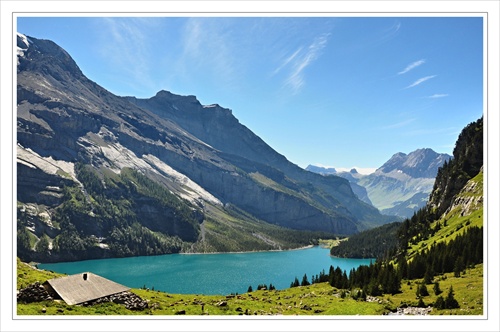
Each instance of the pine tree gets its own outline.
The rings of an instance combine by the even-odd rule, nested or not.
[[[368,293],[372,296],[378,296],[382,295],[382,291],[379,286],[375,279],[372,279],[368,285]]]
[[[420,296],[419,301],[417,305],[417,307],[421,308],[425,308],[426,306],[426,305],[421,297]]]
[[[442,293],[442,290],[440,288],[439,282],[436,281],[434,284],[433,288],[435,295],[438,295]]]
[[[459,308],[459,304],[457,300],[454,297],[454,293],[453,288],[451,285],[445,300],[445,305],[446,309],[450,309]]]
[[[439,310],[445,309],[445,302],[443,297],[442,296],[438,296],[433,306],[435,308]]]
[[[341,286],[343,289],[347,289],[349,286],[349,279],[348,279],[346,271],[344,269],[344,271],[342,275],[342,281]]]
[[[430,266],[428,266],[425,273],[424,278],[424,283],[427,284],[432,284],[432,281],[434,277],[434,271],[432,271],[432,267]]]
[[[403,256],[398,262],[398,271],[399,279],[406,279],[408,276],[408,264],[405,257]]]
[[[426,286],[425,283],[420,283],[422,284],[417,284],[416,291],[416,296],[420,298],[421,297],[428,296],[429,294]]]
[[[253,292],[253,289],[251,285],[248,287],[247,293],[248,292]]]
[[[454,270],[453,268],[454,276],[456,277],[460,277],[461,272],[464,270],[464,260],[462,256],[458,256],[458,257],[455,261]]]
[[[301,286],[305,286],[310,285],[310,282],[309,282],[306,274],[304,274],[301,284]]]

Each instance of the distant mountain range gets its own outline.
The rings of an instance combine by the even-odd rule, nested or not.
[[[325,177],[302,169],[274,150],[235,118],[230,110],[217,105],[201,105],[195,96],[180,96],[164,90],[149,99],[116,96],[87,78],[67,52],[51,41],[17,34],[17,149],[18,253],[24,259],[38,262],[158,254],[173,252],[201,252],[282,249],[308,244],[311,239],[328,234],[350,234],[395,220],[357,197],[346,179],[336,176]]]
[[[406,218],[412,216],[414,212],[425,205],[432,190],[438,169],[452,157],[448,154],[438,153],[428,148],[423,148],[407,154],[400,152],[395,154],[372,174],[365,175],[358,173],[354,168],[349,172],[338,172],[333,168],[326,168],[310,165],[306,169],[310,171],[329,176],[330,175],[339,176],[349,180],[354,191],[360,199],[378,208],[383,214],[394,215]]]

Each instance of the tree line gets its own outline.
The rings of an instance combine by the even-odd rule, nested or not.
[[[470,227],[448,243],[444,242],[433,244],[429,249],[416,254],[409,262],[404,255],[396,262],[384,259],[368,265],[363,265],[353,269],[348,273],[337,267],[330,266],[329,273],[323,271],[312,277],[311,283],[305,273],[300,283],[298,277],[291,283],[290,287],[306,286],[312,283],[328,282],[332,287],[343,290],[349,290],[352,296],[356,298],[371,296],[380,296],[384,294],[389,294],[393,295],[401,292],[401,284],[403,280],[423,279],[421,284],[417,288],[417,297],[428,296],[427,284],[434,284],[434,290],[437,296],[441,293],[438,282],[434,282],[435,276],[454,271],[454,276],[459,277],[464,270],[483,262],[483,227]],[[449,309],[459,307],[453,296],[453,291],[451,287],[446,298],[438,297],[434,306],[439,309]]]
[[[442,242],[432,244],[430,248],[418,253],[408,262],[405,258],[399,260],[399,267],[404,278],[409,279],[425,278],[426,281],[430,281],[435,275],[452,272],[457,276],[467,268],[472,267],[483,262],[483,228],[474,226],[469,228],[461,235],[457,235],[455,239],[449,241],[448,243]]]
[[[179,252],[185,242],[193,242],[198,238],[199,222],[203,217],[201,212],[196,211],[186,202],[178,198],[167,189],[151,180],[139,172],[131,169],[123,169],[119,175],[108,175],[100,174],[90,166],[79,163],[75,163],[76,176],[83,185],[65,186],[63,190],[63,203],[53,210],[52,221],[60,230],[50,244],[48,236],[42,233],[38,240],[25,228],[28,224],[21,212],[18,222],[18,256],[24,260],[48,261],[56,259],[70,260],[103,257],[118,257],[162,254]],[[142,209],[145,205],[150,208],[146,210]],[[105,245],[101,246],[103,240]]]
[[[436,209],[436,214],[441,215],[445,212],[454,197],[472,177],[476,176],[479,172],[484,163],[483,158],[483,117],[467,125],[460,133],[455,145],[453,152],[453,159],[445,162],[438,170],[433,190],[430,196],[428,205]]]
[[[394,222],[379,227],[355,234],[349,237],[348,240],[340,242],[339,245],[331,248],[330,253],[332,256],[349,258],[374,258],[378,260],[395,253],[399,244],[397,236],[397,232],[402,223],[399,222]]]
[[[390,263],[375,262],[368,265],[364,265],[351,269],[349,273],[340,269],[340,267],[335,267],[331,266],[327,275],[324,271],[312,277],[312,282],[309,282],[307,275],[304,275],[300,284],[297,276],[290,286],[291,287],[305,286],[314,283],[328,282],[333,287],[344,290],[348,289],[352,291],[356,289],[360,290],[364,295],[378,296],[384,294],[395,294],[401,291],[401,272]]]

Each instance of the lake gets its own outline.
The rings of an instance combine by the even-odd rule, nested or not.
[[[38,268],[68,274],[74,274],[84,272],[91,272],[132,288],[140,288],[144,286],[169,293],[176,294],[188,294],[225,295],[233,293],[245,293],[250,285],[255,291],[259,284],[272,284],[278,289],[288,288],[297,276],[300,283],[305,273],[311,283],[312,275],[317,275],[323,270],[328,273],[330,265],[337,266],[348,272],[353,268],[370,264],[370,259],[348,259],[329,256],[329,250],[315,245],[315,247],[297,250],[239,253],[193,254],[171,254],[167,255],[104,259],[46,264],[40,264]]]

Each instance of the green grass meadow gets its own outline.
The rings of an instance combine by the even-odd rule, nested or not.
[[[218,316],[235,315],[268,315],[349,316],[354,315],[377,316],[389,313],[405,303],[411,306],[416,306],[418,302],[415,291],[420,280],[413,280],[409,282],[403,281],[401,294],[380,296],[377,302],[368,302],[361,300],[355,300],[349,297],[341,298],[342,291],[332,287],[327,283],[322,283],[279,290],[261,290],[235,295],[219,295],[173,294],[143,289],[132,289],[131,291],[149,302],[149,308],[142,311],[127,310],[123,305],[112,303],[104,303],[92,306],[68,305],[61,301],[47,301],[25,304],[17,303],[17,316],[36,315],[42,316],[77,315],[85,316],[92,315],[114,316],[119,315],[158,315],[162,316],[173,315],[214,315]],[[436,278],[445,297],[449,287],[453,286],[455,297],[459,302],[461,308],[450,310],[433,310],[430,315],[483,315],[483,264],[467,271],[458,278],[451,273]],[[18,290],[37,281],[42,283],[46,280],[60,275],[52,272],[35,269],[18,260]],[[429,295],[423,298],[425,304],[432,304],[436,298],[432,289],[432,285],[428,285]]]

